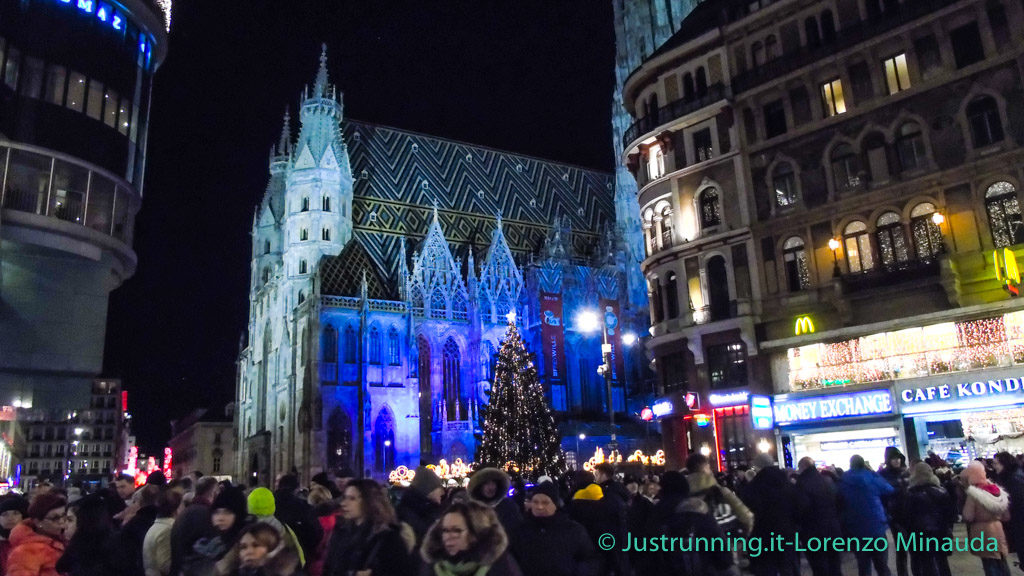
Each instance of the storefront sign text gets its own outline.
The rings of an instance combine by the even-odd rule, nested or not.
[[[662,400],[652,405],[651,409],[655,417],[660,418],[672,414],[674,410],[672,402],[668,400]]]
[[[1006,403],[1019,402],[1024,391],[1024,379],[1016,378],[1006,378],[994,380],[980,381],[912,388],[900,391],[897,396],[904,407],[904,412],[908,412],[908,407],[931,402],[946,404],[985,398],[998,401],[1000,396],[1012,396],[1004,399]],[[916,409],[910,408],[909,412],[920,412]]]
[[[736,406],[748,403],[749,391],[737,391],[739,392],[723,393],[712,393],[707,397],[711,405],[716,407],[725,406]]]
[[[891,414],[893,410],[892,394],[887,390],[872,390],[870,391],[779,401],[774,402],[773,413],[776,423],[782,424],[873,415]]]
[[[754,429],[761,430],[772,429],[774,425],[774,419],[771,404],[771,398],[767,396],[751,396],[750,409]]]

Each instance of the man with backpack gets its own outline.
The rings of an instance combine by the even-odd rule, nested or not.
[[[751,534],[754,522],[754,517],[750,510],[735,493],[718,483],[711,471],[709,458],[699,453],[693,453],[687,458],[686,465],[687,481],[689,485],[690,496],[702,499],[724,533],[735,535],[740,532],[747,535]]]

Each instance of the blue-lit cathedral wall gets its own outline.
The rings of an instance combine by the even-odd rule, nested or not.
[[[596,373],[600,360],[600,334],[580,334],[573,320],[583,308],[602,313],[615,349],[613,398],[619,415],[638,410],[647,361],[640,349],[627,350],[619,339],[625,331],[646,332],[648,316],[646,290],[630,247],[643,243],[614,218],[634,197],[617,197],[612,175],[467,144],[344,119],[341,98],[327,80],[325,55],[315,82],[302,96],[297,139],[287,117],[280,142],[271,150],[269,186],[254,216],[250,320],[239,358],[238,397],[239,468],[251,483],[269,484],[278,474],[296,469],[305,477],[325,469],[358,468],[361,445],[363,470],[379,478],[398,465],[412,466],[442,458],[474,459],[498,353],[511,311],[522,330],[558,419],[606,421],[604,380]]]

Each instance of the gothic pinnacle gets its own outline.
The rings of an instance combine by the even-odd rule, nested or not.
[[[322,46],[322,52],[320,58],[320,66],[318,71],[314,88],[314,97],[321,98],[327,97],[327,84],[328,80],[327,69],[327,46],[325,42]]]
[[[286,155],[289,151],[291,139],[290,112],[287,107],[284,115],[283,126],[277,151],[278,155]]]

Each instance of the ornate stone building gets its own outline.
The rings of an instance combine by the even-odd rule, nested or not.
[[[605,384],[596,371],[600,361],[600,335],[580,334],[573,321],[580,309],[601,309],[615,352],[612,399],[617,412],[639,411],[642,387],[646,381],[643,354],[626,348],[620,339],[624,331],[646,328],[646,294],[629,247],[638,243],[626,226],[616,223],[617,204],[610,175],[478,146],[344,119],[340,96],[328,82],[325,54],[312,89],[303,94],[298,135],[294,139],[287,116],[280,142],[271,153],[268,189],[254,217],[250,322],[240,355],[237,397],[238,469],[249,481],[266,484],[277,474],[295,468],[305,476],[327,469],[350,467],[380,478],[397,465],[413,466],[442,457],[472,460],[481,430],[481,409],[487,402],[495,358],[510,313],[515,311],[567,439],[583,431],[596,438],[607,437]],[[637,434],[628,420],[618,432],[629,448]]]

